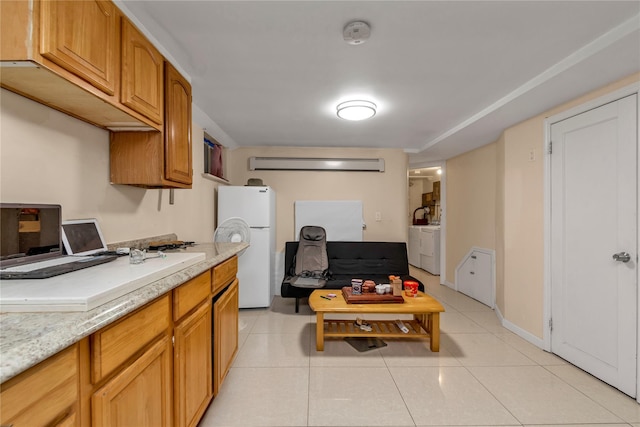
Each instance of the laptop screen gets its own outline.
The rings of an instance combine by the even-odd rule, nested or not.
[[[27,204],[18,204],[0,203],[0,267],[5,267],[33,262],[61,256],[62,252],[62,245],[60,229],[61,223],[61,205]]]
[[[83,219],[81,220],[65,220],[62,224],[62,238],[65,250],[70,255],[90,255],[95,253],[107,251],[107,247],[96,219]]]

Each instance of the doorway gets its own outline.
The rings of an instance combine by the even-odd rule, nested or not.
[[[638,97],[635,93],[584,107],[580,110],[550,119],[547,124],[551,150],[547,165],[549,183],[547,187],[548,197],[547,248],[546,253],[548,330],[544,341],[552,352],[633,397],[637,395],[638,289],[638,141]]]
[[[420,233],[411,234],[412,228],[423,227],[427,222],[429,227],[437,229],[439,236],[439,243],[437,249],[438,266],[437,270],[440,275],[440,284],[446,284],[446,278],[445,274],[446,262],[445,256],[446,250],[446,167],[444,162],[414,164],[408,171],[408,210],[407,214],[409,230],[408,235],[408,253],[410,264],[426,270],[421,266],[422,254],[420,244],[416,245],[416,241],[420,241],[419,237]],[[414,227],[414,217],[419,220],[419,224]],[[425,205],[429,209],[422,209]],[[415,232],[420,230],[412,230]]]

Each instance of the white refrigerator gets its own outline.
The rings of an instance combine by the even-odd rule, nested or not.
[[[234,217],[239,217],[245,220],[250,228],[250,247],[238,257],[239,301],[239,308],[247,308],[270,307],[275,291],[275,280],[276,206],[275,191],[267,186],[220,186],[218,190],[217,213],[217,220],[218,226],[227,219]]]

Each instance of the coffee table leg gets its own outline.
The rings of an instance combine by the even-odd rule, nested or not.
[[[431,351],[435,352],[439,352],[440,342],[439,319],[439,313],[438,312],[434,313],[430,313],[428,316],[429,318],[430,334],[430,347]]]
[[[317,312],[316,339],[316,347],[317,351],[324,351],[324,312]]]

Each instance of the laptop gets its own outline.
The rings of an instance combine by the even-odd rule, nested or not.
[[[98,254],[108,250],[96,220],[85,220],[76,228],[65,234],[65,240],[69,247],[68,256],[63,253],[63,235],[61,205],[0,203],[0,279],[43,279],[113,261],[118,256]]]
[[[83,256],[104,254],[109,252],[100,228],[96,219],[91,219],[69,220],[62,221],[62,234],[61,236],[65,251],[69,255]]]

